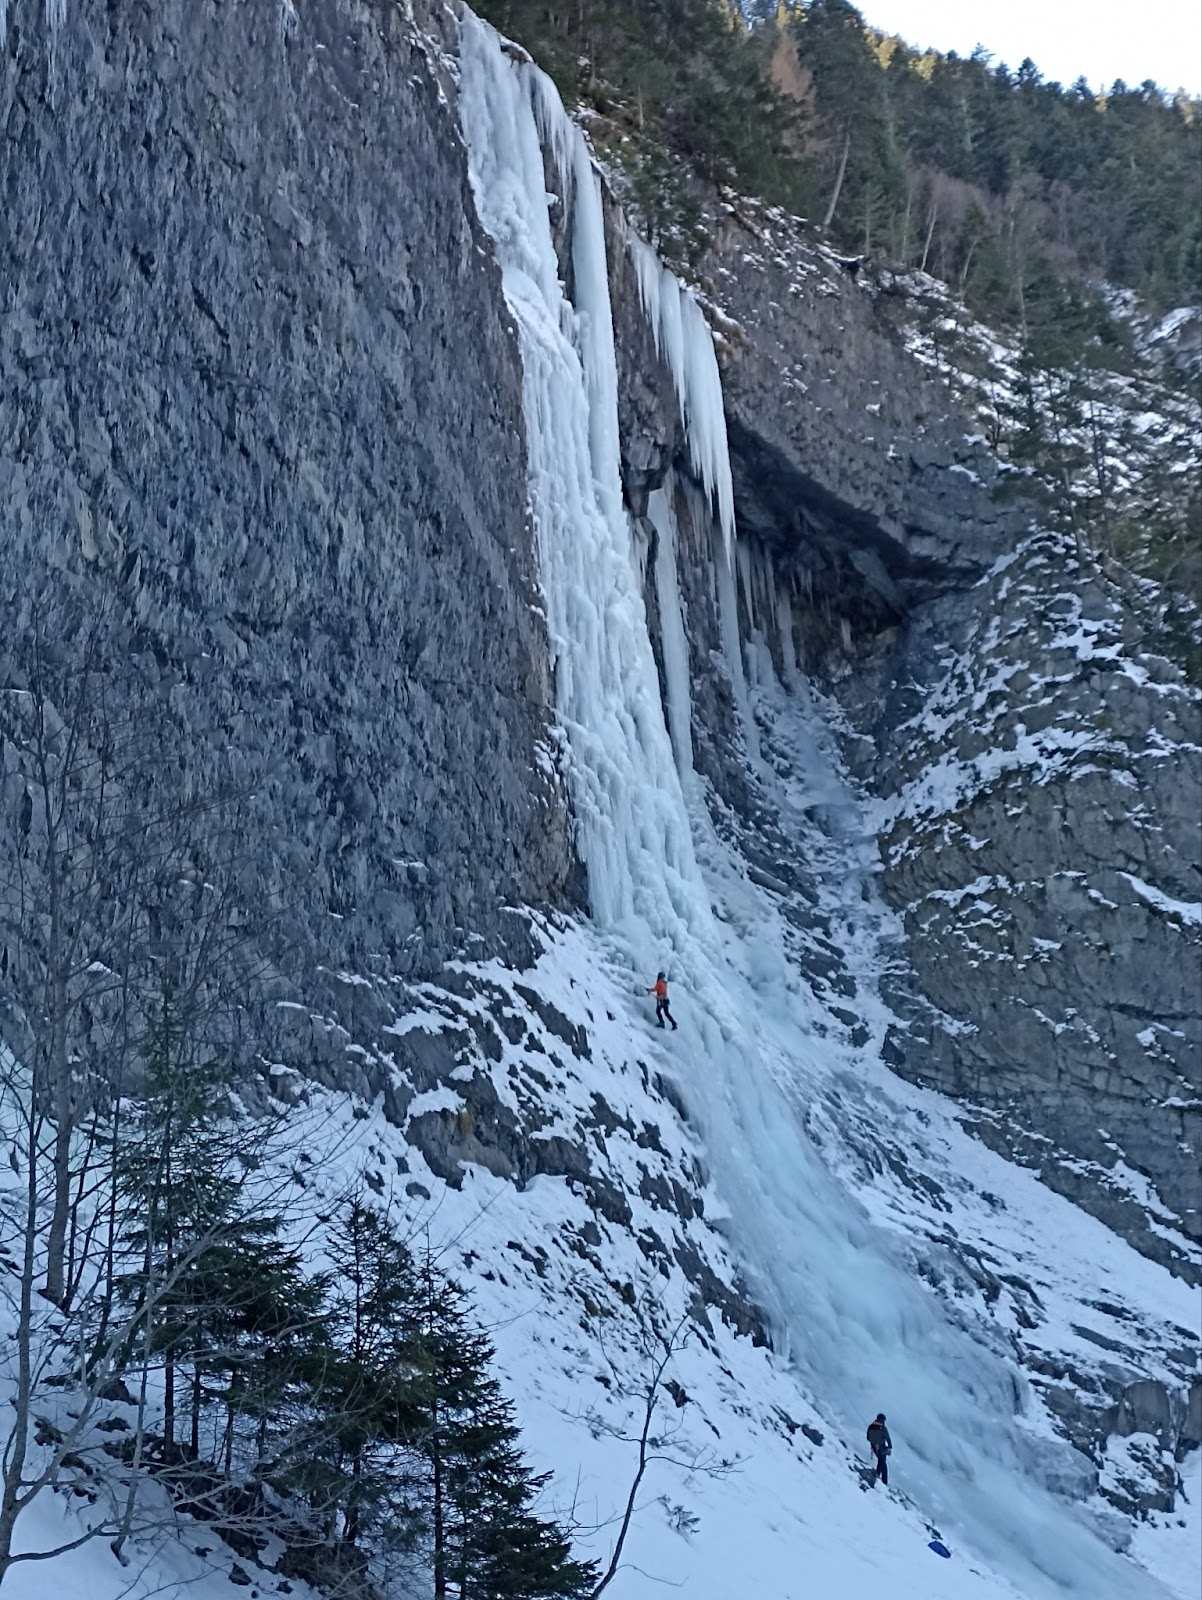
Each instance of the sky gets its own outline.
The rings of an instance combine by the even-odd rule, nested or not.
[[[1013,70],[1029,55],[1047,79],[1069,85],[1083,74],[1093,87],[1108,87],[1119,77],[1132,86],[1150,78],[1169,90],[1183,88],[1196,95],[1202,88],[1202,7],[1197,0],[860,0],[857,7],[872,26],[899,35],[912,45],[968,55],[978,42]]]

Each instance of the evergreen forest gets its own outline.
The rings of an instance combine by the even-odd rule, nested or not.
[[[487,0],[482,9],[498,27],[528,47],[566,95],[591,113],[590,133],[606,157],[629,171],[636,200],[661,248],[688,235],[691,175],[730,186],[808,218],[846,252],[880,254],[896,264],[921,267],[945,281],[979,314],[1027,325],[1032,303],[1051,281],[1102,282],[1132,290],[1154,311],[1196,302],[1202,270],[1202,111],[1198,99],[1119,81],[1099,95],[1082,79],[1070,86],[1044,81],[1030,59],[1012,69],[978,50],[969,58],[920,51],[870,28],[849,0],[803,0],[743,15],[721,0],[591,0],[567,9],[543,0]]]

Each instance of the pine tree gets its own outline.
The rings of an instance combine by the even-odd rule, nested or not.
[[[238,1185],[229,1168],[228,1142],[213,1113],[219,1075],[213,1063],[191,1066],[169,986],[164,988],[148,1039],[144,1093],[134,1108],[117,1159],[117,1185],[126,1215],[134,1219],[121,1240],[125,1255],[136,1263],[117,1278],[116,1297],[137,1314],[132,1325],[141,1330],[140,1359],[161,1362],[164,1384],[163,1442],[169,1453],[175,1444],[177,1368],[193,1342],[196,1320],[193,1290],[198,1259],[231,1215]]]
[[[424,1326],[424,1399],[426,1414],[421,1446],[431,1467],[434,1583],[435,1600],[579,1600],[591,1592],[598,1578],[595,1564],[574,1560],[564,1531],[534,1512],[534,1503],[550,1478],[535,1474],[522,1457],[514,1409],[490,1369],[496,1355],[488,1338],[472,1325],[463,1291],[440,1275],[428,1258],[422,1268],[422,1314]]]
[[[315,1446],[307,1453],[308,1480],[292,1480],[326,1520],[327,1538],[362,1556],[427,1551],[436,1600],[582,1600],[596,1584],[594,1565],[574,1560],[565,1532],[533,1509],[546,1481],[523,1461],[515,1414],[491,1371],[494,1348],[472,1322],[465,1294],[444,1277],[428,1254],[419,1268],[385,1214],[356,1199],[341,1212],[327,1249],[332,1265],[327,1313],[332,1355],[319,1386],[314,1388]]]
[[[330,1360],[324,1313],[325,1280],[307,1275],[299,1253],[282,1245],[279,1218],[246,1218],[201,1253],[188,1282],[193,1316],[191,1429],[190,1446],[193,1456],[200,1453],[201,1410],[211,1401],[221,1401],[226,1414],[220,1462],[228,1476],[234,1469],[234,1444],[238,1418],[245,1417],[254,1428],[246,1450],[254,1477],[270,1480],[285,1473],[292,1453],[304,1447],[307,1417]]]
[[[349,1549],[358,1547],[365,1534],[375,1532],[393,1549],[412,1549],[425,1524],[417,1441],[425,1422],[421,1394],[423,1364],[417,1278],[410,1252],[379,1213],[356,1198],[345,1208],[328,1245],[332,1266],[332,1299],[327,1315],[333,1353],[318,1396],[325,1422],[314,1459],[322,1465],[329,1504],[323,1508],[330,1533]]]
[[[168,1459],[180,1448],[194,1460],[202,1455],[202,1415],[212,1402],[221,1402],[224,1413],[219,1463],[231,1473],[236,1416],[251,1410],[257,1419],[260,1447],[266,1444],[266,1418],[314,1359],[314,1341],[320,1342],[321,1283],[306,1278],[298,1254],[282,1245],[279,1214],[261,1214],[245,1191],[236,1130],[222,1113],[226,1092],[217,1062],[193,1062],[169,987],[165,987],[148,1036],[144,1092],[130,1114],[118,1156],[117,1183],[130,1223],[120,1242],[129,1267],[117,1277],[116,1296],[130,1311],[139,1342],[126,1356],[161,1368],[163,1380],[163,1448]],[[188,1383],[186,1440],[177,1438],[183,1372]]]

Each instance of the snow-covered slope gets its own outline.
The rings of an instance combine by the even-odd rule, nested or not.
[[[671,1582],[699,1600],[762,1595],[782,1600],[835,1590],[867,1600],[891,1572],[897,1594],[918,1597],[1079,1593],[1073,1571],[1093,1562],[1092,1592],[1169,1594],[1090,1540],[1071,1509],[1021,1481],[1008,1507],[990,1508],[972,1481],[989,1467],[990,1439],[1016,1426],[1029,1443],[1033,1472],[1059,1460],[1069,1494],[1085,1499],[1090,1469],[1081,1457],[1075,1466],[1009,1352],[1019,1337],[1053,1362],[1088,1367],[1100,1353],[1089,1337],[1137,1316],[1147,1339],[1147,1373],[1169,1373],[1172,1325],[1196,1314],[1193,1294],[1019,1169],[984,1150],[962,1131],[945,1101],[894,1080],[872,1057],[811,1036],[803,1054],[774,1061],[790,1121],[759,1134],[760,1177],[787,1192],[805,1186],[813,1195],[811,1216],[776,1263],[757,1253],[764,1277],[804,1273],[812,1292],[808,1308],[784,1307],[771,1352],[731,1326],[716,1309],[736,1288],[746,1242],[717,1161],[701,1189],[697,1164],[709,1165],[712,1145],[672,1102],[707,1104],[706,995],[691,979],[677,985],[678,1035],[652,1032],[622,945],[583,925],[544,928],[545,950],[534,972],[518,976],[495,964],[462,970],[466,994],[424,994],[423,1029],[442,1008],[445,1027],[504,1018],[509,1033],[496,1060],[468,1056],[442,1094],[449,1123],[476,1097],[469,1080],[481,1070],[516,1117],[530,1117],[530,1092],[557,1109],[536,1140],[567,1140],[587,1153],[588,1177],[533,1176],[523,1189],[473,1163],[450,1188],[380,1114],[358,1121],[352,1106],[330,1103],[331,1142],[343,1147],[340,1164],[360,1162],[473,1289],[540,1463],[557,1472],[552,1503],[575,1508],[590,1552],[607,1552],[632,1474],[653,1326],[674,1330],[704,1294],[711,1310],[687,1319],[688,1338],[668,1369],[680,1392],[661,1396],[657,1454],[642,1492],[618,1592],[643,1600]],[[947,1360],[980,1374],[990,1357],[1007,1373],[1005,1396],[981,1397],[946,1443],[957,1475],[932,1497],[927,1406],[940,1406]],[[895,1491],[864,1496],[852,1466],[863,1422],[883,1406],[895,1433]],[[728,880],[724,898],[771,919],[773,906],[747,879]],[[997,1536],[1004,1519],[1021,1531],[1040,1515],[1030,1556]],[[1059,1580],[1039,1575],[1075,1537],[1082,1544]],[[927,1551],[934,1526],[956,1552],[950,1564]],[[955,1249],[972,1240],[979,1271],[971,1278]],[[578,1029],[589,1054],[575,1054],[560,1035]],[[849,1372],[845,1396],[828,1387],[831,1370]],[[703,1200],[705,1215],[680,1215],[689,1195]],[[727,1140],[746,1138],[730,1104]],[[781,1147],[804,1167],[772,1166]],[[537,1006],[569,1024],[552,1032]],[[604,1210],[620,1194],[630,1215]]]
[[[775,1131],[806,1166],[763,1171],[779,1186],[816,1192],[807,1230],[788,1250],[815,1290],[812,1307],[776,1324],[775,1350],[739,1331],[717,1308],[737,1314],[742,1231],[705,1175],[706,1142],[674,1105],[705,1098],[704,993],[678,985],[679,1035],[653,1033],[622,950],[587,924],[542,925],[537,967],[520,975],[498,963],[459,966],[456,990],[421,989],[393,1039],[398,1078],[412,1082],[420,1055],[413,1038],[480,1030],[449,1082],[412,1100],[405,1128],[339,1094],[313,1093],[307,1123],[325,1130],[304,1170],[309,1210],[361,1173],[448,1270],[471,1286],[476,1309],[494,1341],[536,1463],[556,1473],[545,1503],[579,1522],[582,1548],[607,1555],[632,1478],[644,1390],[658,1349],[654,1330],[679,1334],[654,1424],[655,1447],[615,1592],[645,1600],[672,1584],[699,1600],[798,1600],[818,1592],[871,1600],[884,1582],[908,1600],[1032,1599],[1043,1594],[1191,1595],[1193,1548],[1172,1517],[1141,1528],[1134,1550],[1162,1582],[1093,1541],[1077,1511],[1020,1478],[1001,1508],[979,1498],[979,1473],[991,1471],[989,1434],[1016,1430],[1028,1443],[1033,1474],[1059,1460],[1070,1499],[1086,1500],[1088,1464],[1071,1460],[1013,1355],[1018,1341],[1079,1372],[1099,1360],[1101,1339],[1139,1319],[1150,1375],[1167,1372],[1174,1325],[1196,1314],[1192,1292],[1024,1173],[966,1136],[946,1101],[895,1080],[867,1050],[810,1035],[805,1050],[773,1062],[792,1122]],[[225,1596],[235,1557],[185,1518],[175,1539],[140,1547],[126,1570],[99,1544],[56,1562],[58,1591],[76,1600],[168,1593]],[[566,1141],[583,1153],[573,1176],[538,1172],[519,1185],[475,1160],[447,1179],[419,1154],[414,1124],[434,1114],[458,1128],[483,1076],[534,1143]],[[1006,1395],[983,1395],[962,1412],[938,1473],[921,1458],[949,1360],[974,1374],[991,1362],[1009,1374]],[[855,1466],[862,1421],[884,1406],[894,1435],[893,1488],[865,1493]],[[775,918],[771,898],[736,874],[721,889],[724,907]],[[28,1542],[80,1527],[86,1514],[48,1502],[24,1531]],[[764,730],[773,741],[808,737],[808,724],[782,694]],[[34,1564],[5,1583],[20,1600],[41,1600],[45,1574]],[[826,1388],[830,1369],[856,1367],[845,1402]],[[1068,1540],[1078,1541],[1074,1565],[1048,1576]],[[1033,1541],[1024,1551],[1000,1537],[1003,1521]],[[937,1532],[954,1552],[949,1562],[927,1548]],[[254,1586],[274,1593],[276,1579],[250,1566]],[[1092,1562],[1091,1591],[1072,1574]]]

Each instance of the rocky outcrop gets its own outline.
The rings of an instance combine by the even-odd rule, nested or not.
[[[1202,786],[1202,728],[1198,700],[1173,664],[1141,647],[1139,590],[1086,555],[1048,538],[1030,542],[971,593],[972,607],[943,603],[915,622],[905,643],[905,677],[875,724],[886,891],[904,911],[914,967],[935,1011],[916,1016],[892,1043],[898,1069],[984,1108],[980,1129],[990,1142],[1039,1166],[1046,1179],[1160,1259],[1194,1275],[1202,1198],[1196,1155],[1202,1104],[1198,991],[1202,944],[1197,809]]]
[[[788,218],[741,201],[728,202],[714,213],[713,249],[701,266],[721,354],[740,530],[788,553],[821,584],[823,572],[851,566],[848,596],[865,590],[883,617],[899,616],[914,599],[970,581],[1013,544],[1026,518],[990,495],[999,469],[974,424],[948,407],[943,384],[925,377],[900,342],[890,337],[879,309],[880,285],[832,252],[806,243]]]

